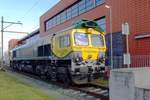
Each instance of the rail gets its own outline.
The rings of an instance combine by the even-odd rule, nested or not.
[[[107,88],[102,86],[91,84],[89,84],[87,85],[82,86],[84,85],[81,86],[77,86],[71,87],[73,89],[87,94],[95,97],[101,100],[109,100],[109,88]]]

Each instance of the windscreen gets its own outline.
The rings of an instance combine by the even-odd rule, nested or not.
[[[86,33],[82,33],[78,32],[76,33],[75,34],[75,44],[81,46],[85,46],[89,44],[88,35]]]
[[[99,35],[94,34],[90,36],[92,37],[91,38],[92,46],[99,47],[97,46],[103,47],[104,45],[104,43],[103,36],[99,34]]]

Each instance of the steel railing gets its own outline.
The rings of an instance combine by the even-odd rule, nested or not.
[[[130,66],[131,68],[146,67],[150,67],[150,55],[133,55],[135,56],[131,56],[131,62]],[[113,68],[124,68],[128,66],[126,65],[124,65],[123,60],[123,56],[114,56],[113,59]],[[107,57],[107,61],[108,59],[107,64],[108,62],[107,66],[111,65],[110,64],[110,57]]]

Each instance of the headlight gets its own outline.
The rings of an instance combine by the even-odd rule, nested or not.
[[[74,62],[81,62],[83,60],[81,52],[74,52],[73,54],[73,58]]]

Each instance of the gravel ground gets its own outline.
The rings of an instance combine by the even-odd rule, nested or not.
[[[47,83],[43,81],[39,80],[26,76],[25,75],[10,71],[7,71],[7,74],[16,78],[20,81],[24,83],[28,84],[32,86],[40,89],[45,93],[49,95],[54,97],[55,100],[95,100],[97,99],[90,96],[85,95],[87,94],[81,93],[78,91],[71,90],[67,89],[64,89],[60,87],[50,84]]]

